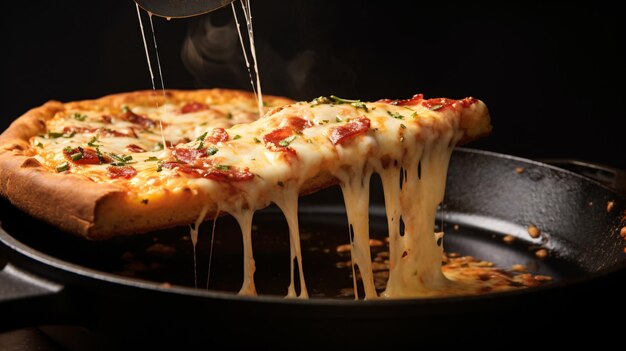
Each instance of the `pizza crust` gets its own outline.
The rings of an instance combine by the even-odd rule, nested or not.
[[[167,192],[157,198],[153,198],[146,204],[139,199],[130,198],[124,187],[111,184],[97,183],[79,175],[51,173],[33,157],[35,153],[30,144],[30,138],[46,133],[46,121],[52,118],[60,111],[75,109],[89,109],[94,110],[107,107],[119,108],[128,104],[162,104],[166,101],[208,101],[216,104],[241,100],[249,101],[255,97],[252,93],[234,90],[212,89],[191,91],[165,90],[165,97],[161,92],[145,91],[116,94],[93,100],[64,103],[52,101],[29,111],[17,119],[0,136],[0,195],[6,197],[14,205],[34,217],[43,220],[68,232],[92,240],[108,239],[115,236],[136,234],[190,223],[196,220],[197,215],[207,203],[208,198],[195,196],[191,191]],[[288,104],[294,101],[284,98],[264,95],[264,101],[274,105]],[[207,219],[215,216],[216,202],[208,205]]]

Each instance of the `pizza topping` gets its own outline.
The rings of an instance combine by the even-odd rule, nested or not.
[[[330,98],[334,104],[349,104],[354,107],[358,109],[362,109],[366,112],[369,112],[368,108],[365,103],[360,100],[355,100],[345,99],[337,97],[338,96],[331,95]]]
[[[370,121],[366,116],[361,116],[345,124],[338,127],[332,128],[329,138],[333,145],[342,144],[347,140],[351,139],[368,131],[370,127]]]
[[[68,162],[64,162],[56,167],[56,171],[60,173],[61,172],[63,172],[69,170],[70,166],[69,166]]]
[[[224,128],[214,128],[211,133],[207,137],[206,135],[205,141],[207,141],[210,143],[215,144],[219,142],[224,142],[228,140],[229,139],[229,135],[228,134]]]
[[[108,154],[113,160],[113,162],[111,162],[111,165],[116,166],[124,166],[129,163],[133,163],[136,161],[133,161],[133,157],[129,155],[119,155],[112,153],[108,153]]]
[[[135,144],[130,144],[126,146],[126,150],[130,152],[139,153],[146,152],[146,150],[139,146]]]
[[[376,101],[380,103],[385,103],[398,106],[405,106],[416,105],[420,103],[423,99],[423,94],[415,94],[412,98],[408,99],[398,99],[394,100],[388,99],[383,99]]]
[[[132,123],[140,126],[147,129],[153,127],[157,126],[157,122],[145,116],[137,114],[133,112],[128,108],[124,108],[122,114],[118,116],[121,119],[126,120]]]
[[[99,141],[97,137],[95,136],[86,144],[89,146],[94,147],[98,147],[102,145],[98,144]]]
[[[66,147],[63,151],[65,158],[76,164],[82,165],[97,164],[102,164],[100,158],[95,150],[91,148],[83,148],[79,146],[75,148],[70,147]]]
[[[180,112],[183,114],[191,113],[200,111],[208,109],[208,106],[205,104],[197,102],[189,102],[182,107]]]
[[[198,162],[194,165],[184,163],[170,162],[166,162],[160,165],[162,168],[175,170],[188,176],[195,178],[205,178],[218,181],[237,182],[250,180],[254,178],[254,174],[249,172],[248,168],[241,169],[233,166],[218,164],[219,165],[214,165],[209,162]]]
[[[88,116],[83,114],[77,113],[75,113],[71,116],[75,119],[79,121],[85,121]]]
[[[101,115],[99,119],[100,122],[109,124],[112,123],[112,117],[108,115]]]
[[[186,148],[182,147],[174,149],[172,153],[177,160],[190,164],[192,164],[199,158],[208,156],[207,149],[198,149]]]
[[[109,178],[113,179],[120,178],[124,178],[129,179],[134,177],[137,173],[136,169],[131,166],[108,166],[107,169]]]
[[[290,116],[282,120],[280,124],[281,127],[288,126],[292,128],[295,132],[300,132],[304,130],[305,129],[312,127],[314,124],[310,121],[303,118],[294,116]]]
[[[295,139],[294,131],[291,127],[287,126],[275,130],[272,132],[264,136],[263,139],[268,149],[272,151],[281,151],[289,153],[295,155],[296,151],[287,146]]]
[[[105,137],[129,137],[136,138],[138,137],[133,128],[123,128],[116,130],[106,128],[86,127],[72,126],[67,126],[63,128],[63,133],[47,133],[52,135],[53,138],[63,137],[68,138],[73,137],[75,134],[94,133],[98,132],[101,135]]]

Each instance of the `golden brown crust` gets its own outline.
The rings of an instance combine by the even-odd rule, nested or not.
[[[124,187],[90,181],[81,175],[51,173],[34,158],[29,139],[35,136],[46,133],[46,122],[62,110],[81,109],[120,108],[126,104],[149,105],[157,103],[191,101],[218,103],[231,102],[235,100],[249,101],[255,97],[251,92],[219,89],[188,91],[166,89],[165,94],[159,92],[145,91],[115,94],[96,99],[65,103],[51,101],[40,107],[32,109],[16,120],[0,136],[0,195],[7,197],[14,205],[35,217],[48,222],[66,231],[91,239],[104,239],[119,235],[138,233],[175,226],[192,222],[205,204],[206,198],[194,196],[189,192],[170,193],[146,203],[129,199]],[[264,101],[272,105],[292,103],[289,99],[264,95]],[[209,208],[208,217],[214,215],[216,208]]]

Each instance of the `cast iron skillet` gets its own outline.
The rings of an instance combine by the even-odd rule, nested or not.
[[[350,298],[285,299],[289,265],[286,225],[276,209],[264,210],[255,216],[257,231],[253,233],[259,297],[241,297],[233,294],[241,282],[240,237],[231,218],[218,219],[210,285],[211,290],[189,288],[194,285],[191,244],[184,239],[185,228],[99,243],[83,242],[29,217],[3,200],[0,204],[0,243],[8,262],[0,273],[0,326],[3,330],[27,325],[68,324],[85,326],[94,340],[90,347],[153,346],[237,346],[266,347],[281,345],[298,347],[375,346],[405,345],[417,341],[455,342],[462,341],[487,342],[501,339],[516,343],[538,334],[565,327],[570,333],[556,337],[609,337],[619,328],[606,321],[606,316],[623,315],[625,295],[619,281],[626,279],[626,242],[618,233],[625,223],[626,203],[624,197],[589,179],[553,166],[505,155],[460,148],[452,155],[444,205],[437,223],[446,230],[445,251],[477,256],[505,267],[521,262],[537,273],[554,276],[556,282],[533,289],[469,297],[399,300],[354,301]],[[345,212],[339,191],[335,188],[301,199],[300,214],[307,285],[312,295],[335,296],[351,285],[350,270],[335,268],[337,262],[347,259],[334,251],[335,246],[347,242]],[[386,235],[383,201],[379,186],[375,183],[372,190],[371,231],[374,238]],[[198,285],[205,288],[211,223],[203,225],[198,251]],[[530,223],[541,229],[543,238],[533,240],[526,232]],[[533,252],[543,246],[551,255],[542,261]],[[505,233],[517,237],[511,246],[501,241]],[[145,249],[160,243],[173,250]],[[294,340],[305,341],[299,344],[288,344]],[[615,203],[608,212],[608,201]]]

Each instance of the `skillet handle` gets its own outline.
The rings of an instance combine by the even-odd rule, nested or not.
[[[67,313],[63,313],[64,287],[60,284],[47,281],[30,273],[25,272],[10,264],[6,264],[0,272],[0,332],[26,327],[31,327],[45,324],[65,322]]]
[[[610,188],[626,196],[626,171],[613,167],[601,164],[575,159],[563,158],[552,158],[550,159],[538,159],[538,161],[569,170],[573,172],[597,181]]]

